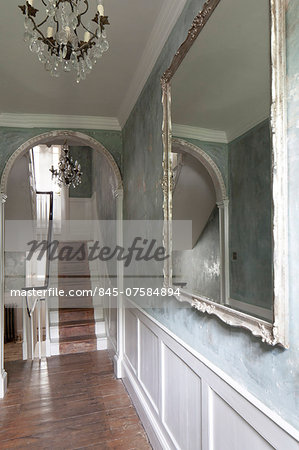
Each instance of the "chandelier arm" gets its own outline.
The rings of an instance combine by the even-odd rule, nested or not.
[[[46,6],[47,6],[46,2],[43,0],[41,0],[45,7]]]
[[[85,15],[89,9],[89,7],[88,0],[83,0],[86,6],[85,12],[84,10],[81,14],[80,13],[77,17],[78,19],[78,26],[83,23],[81,21],[81,16]]]
[[[81,26],[88,32],[92,35],[88,42],[89,43],[92,39],[97,37],[97,34],[92,31],[91,31],[86,27],[84,26],[83,22],[81,22]]]
[[[59,23],[56,19],[54,15],[54,21],[56,24],[56,31],[58,34],[59,28]]]
[[[46,23],[49,18],[49,16],[47,16],[42,22],[37,25],[37,27],[41,27],[42,25]]]
[[[58,49],[58,46],[56,46],[47,38],[45,36],[39,29],[34,19],[30,16],[29,17],[34,25],[34,30],[38,32],[42,38],[42,41],[47,44],[54,49]]]

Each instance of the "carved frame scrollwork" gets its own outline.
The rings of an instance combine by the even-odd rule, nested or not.
[[[278,345],[288,349],[288,260],[287,256],[288,246],[288,188],[287,183],[288,167],[286,137],[286,91],[285,82],[286,76],[285,47],[285,0],[270,0],[271,18],[271,58],[272,80],[271,124],[272,134],[272,190],[273,212],[273,278],[274,282],[273,293],[273,322],[270,323],[260,319],[215,302],[208,298],[196,296],[187,292],[183,292],[176,298],[180,301],[188,301],[194,308],[203,313],[216,316],[228,325],[246,329],[266,343],[273,346]],[[195,18],[186,38],[174,56],[171,65],[161,77],[163,113],[163,121],[162,134],[164,150],[163,161],[163,176],[162,185],[164,196],[163,208],[164,214],[164,232],[163,239],[167,254],[171,256],[165,261],[164,270],[164,286],[172,286],[172,236],[171,231],[172,209],[172,174],[171,159],[172,137],[171,106],[171,80],[191,47],[217,6],[223,0],[207,0],[201,11]]]

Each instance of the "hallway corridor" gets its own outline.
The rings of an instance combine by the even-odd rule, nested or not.
[[[18,361],[5,363],[9,378],[8,392],[4,400],[0,400],[0,448],[72,449],[92,448],[99,449],[150,449],[146,435],[129,397],[121,381],[114,378],[112,364],[106,350],[94,352],[56,356],[44,361]]]

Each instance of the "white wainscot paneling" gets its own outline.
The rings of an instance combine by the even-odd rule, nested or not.
[[[125,354],[126,358],[130,364],[134,372],[137,373],[137,360],[138,356],[137,335],[137,317],[132,313],[130,309],[126,308],[125,311]]]
[[[123,380],[137,409],[154,449],[172,450],[176,449],[187,450],[264,450],[272,448],[276,450],[298,450],[299,434],[296,430],[208,360],[188,346],[154,319],[132,302],[126,300],[124,312],[124,335],[125,339],[124,356],[122,364]]]
[[[140,322],[139,329],[140,342],[139,367],[139,379],[149,398],[155,409],[158,410],[159,392],[159,341],[157,336],[142,322]]]
[[[117,302],[116,297],[109,296],[108,302],[109,306],[108,325],[108,333],[114,347],[116,348],[117,342]]]
[[[243,450],[268,450],[274,448],[253,428],[227,403],[219,396],[211,390],[210,393],[210,401],[211,421],[209,425],[210,431],[210,448],[214,450],[226,450],[237,449],[239,448]]]
[[[167,346],[163,346],[163,362],[164,368],[162,381],[164,394],[162,402],[163,418],[164,424],[176,447],[186,450],[202,449],[201,440],[201,407],[202,403],[201,392],[201,379]]]

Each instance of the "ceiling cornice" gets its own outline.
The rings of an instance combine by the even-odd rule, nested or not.
[[[0,127],[32,128],[62,128],[81,129],[104,130],[108,130],[121,131],[121,127],[117,118],[111,117],[82,116],[76,115],[62,115],[40,114],[24,114],[2,113],[0,115]]]
[[[135,105],[148,78],[151,73],[158,58],[172,29],[180,15],[187,0],[165,0],[160,13],[151,33],[137,69],[120,108],[118,115],[119,121],[122,127],[124,126],[132,110]]]
[[[265,114],[255,120],[249,123],[242,123],[236,124],[235,128],[228,133],[224,131],[202,128],[191,126],[175,124],[172,125],[172,133],[174,137],[194,139],[203,141],[207,142],[224,143],[230,143],[234,140],[251,130],[256,126],[264,121],[269,118],[269,115]]]
[[[228,143],[227,134],[223,131],[209,129],[190,126],[185,125],[173,124],[172,127],[172,132],[173,136],[177,137],[194,139],[209,142],[224,143]]]

